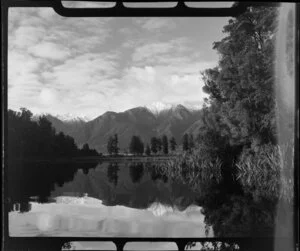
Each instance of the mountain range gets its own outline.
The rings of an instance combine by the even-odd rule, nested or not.
[[[62,132],[73,137],[76,143],[80,147],[87,142],[90,147],[95,149],[100,152],[105,153],[107,141],[110,135],[118,134],[119,144],[120,150],[123,151],[128,148],[132,136],[136,135],[140,136],[144,143],[149,143],[152,136],[167,135],[170,139],[173,135],[179,145],[184,134],[187,133],[196,135],[199,131],[201,124],[201,110],[189,109],[182,105],[177,105],[158,110],[152,110],[146,107],[136,107],[120,113],[108,111],[92,120],[86,121],[85,119],[77,118],[62,119],[62,117],[56,116],[49,114],[44,114],[51,123],[57,132]]]

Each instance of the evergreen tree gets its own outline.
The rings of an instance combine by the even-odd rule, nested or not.
[[[100,155],[98,153],[95,149],[91,149],[87,143],[85,143],[80,151],[80,155],[85,156],[96,156]]]
[[[119,151],[118,142],[118,136],[116,133],[113,138],[113,147],[112,145],[113,149],[113,153],[116,155],[118,155]]]
[[[176,149],[177,144],[175,139],[173,136],[170,140],[170,147],[171,151],[175,151]]]
[[[20,118],[25,121],[30,121],[32,117],[33,113],[29,110],[23,107],[24,108],[20,108],[21,111]]]
[[[162,142],[161,138],[157,138],[156,141],[158,154],[159,153],[162,151]]]
[[[202,119],[203,123],[199,131],[199,140],[202,153],[208,157],[213,159],[216,157],[220,158],[224,166],[234,166],[233,164],[239,157],[241,153],[250,149],[255,152],[265,144],[277,144],[275,108],[275,71],[274,73],[275,53],[274,46],[277,23],[277,7],[251,7],[244,13],[236,18],[230,20],[223,30],[226,35],[221,41],[214,43],[214,49],[220,54],[220,59],[217,67],[209,69],[203,72],[203,76],[204,84],[203,91],[209,94],[209,106],[203,109]]]
[[[140,138],[139,147],[139,154],[143,155],[145,148],[144,149],[144,144]]]
[[[39,138],[40,142],[39,147],[39,151],[45,156],[51,156],[53,152],[52,151],[54,144],[55,133],[55,129],[53,128],[51,123],[45,116],[41,116],[38,121],[38,124],[40,133]],[[28,144],[30,141],[30,139],[28,139]],[[26,133],[26,131],[22,131],[25,133]],[[66,148],[66,149],[70,150],[67,148]],[[64,143],[66,142],[65,140]]]
[[[189,139],[188,134],[184,134],[183,139],[182,145],[183,147],[183,151],[188,151],[189,149]]]
[[[36,121],[32,120],[32,113],[25,108],[20,108],[21,112],[16,112],[9,109],[7,114],[8,120],[8,152],[9,156],[28,158],[34,157],[43,158],[65,157],[81,155],[99,155],[94,149],[85,149],[85,152],[78,148],[73,138],[61,132],[57,133],[56,132],[51,123],[46,116],[42,116]]]
[[[110,155],[114,154],[117,155],[119,151],[118,142],[118,135],[116,134],[113,135],[115,136],[110,136],[108,139],[107,146],[107,150]]]
[[[191,135],[190,133],[188,142],[189,148],[188,146],[189,150],[192,150],[195,146],[194,138],[192,134]]]
[[[137,136],[133,135],[135,136],[132,136],[129,146],[129,152],[133,154],[137,153]]]
[[[134,135],[133,137],[132,135],[131,141],[129,147],[129,149],[130,153],[137,154],[143,154],[144,152],[144,145],[140,137]]]
[[[85,143],[82,148],[82,150],[87,151],[91,150],[90,149],[88,144],[86,143]]]
[[[163,152],[164,154],[168,154],[168,139],[166,135],[163,135],[162,140],[162,144]]]
[[[274,69],[275,55],[274,50],[275,32],[277,24],[276,11],[277,13],[277,7],[253,7],[248,9],[245,13],[234,19],[230,20],[228,24],[224,27],[224,33],[228,35],[219,42],[214,43],[214,48],[218,51],[220,58],[218,67],[206,70],[203,74],[203,78],[205,85],[203,90],[210,95],[210,106],[208,110],[211,114],[209,119],[210,129],[218,131],[217,133],[227,140],[231,146],[254,145],[260,145],[270,142],[274,144],[276,140],[275,97],[274,89],[275,87],[275,74]]]
[[[114,152],[114,138],[111,136],[109,136],[107,143],[107,151],[111,156]]]
[[[86,143],[85,143],[82,148],[81,151],[82,154],[84,155],[90,152],[90,149],[88,144]]]
[[[158,150],[157,147],[157,138],[156,137],[152,137],[151,140],[151,149],[152,153],[156,154]]]
[[[151,152],[149,144],[147,144],[145,152],[146,155],[149,156],[151,155]]]

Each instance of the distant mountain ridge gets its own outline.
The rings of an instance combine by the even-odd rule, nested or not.
[[[56,118],[60,120],[61,121],[69,123],[78,122],[87,122],[92,120],[85,116],[77,116],[73,114],[69,113],[60,115],[61,114],[55,115],[48,113],[38,113],[40,114],[35,114],[32,118],[36,120],[38,117],[43,116],[51,116]]]
[[[189,109],[182,105],[177,105],[175,106],[169,106],[159,110],[152,110],[147,107],[137,107],[121,112],[114,112],[108,111],[92,120],[88,121],[84,121],[83,119],[75,119],[63,120],[59,117],[48,114],[44,114],[52,124],[57,132],[62,132],[73,137],[78,145],[81,146],[85,143],[88,143],[90,147],[94,148],[101,152],[106,152],[106,146],[109,135],[118,134],[119,144],[120,150],[123,151],[128,148],[132,135],[139,135],[142,139],[144,143],[150,143],[150,137],[166,135],[170,137],[174,136],[179,145],[184,134],[184,133],[197,134],[201,125],[201,110]]]

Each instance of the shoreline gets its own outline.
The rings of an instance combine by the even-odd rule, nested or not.
[[[75,157],[51,158],[41,158],[43,159],[33,158],[19,159],[19,160],[27,162],[91,162],[89,161],[95,162],[93,161],[102,162],[116,162],[121,161],[128,162],[126,161],[134,162],[138,162],[159,161],[165,161],[176,158],[178,156],[176,155],[169,155],[165,156],[95,156]]]

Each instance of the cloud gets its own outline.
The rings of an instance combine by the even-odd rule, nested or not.
[[[29,46],[35,45],[42,40],[46,33],[46,30],[42,27],[23,26],[19,26],[14,32],[10,34],[9,39],[9,48],[14,49],[22,49],[26,50]]]
[[[204,97],[208,96],[202,92],[203,84],[199,72],[195,70],[192,74],[181,72],[179,67],[177,70],[177,74],[173,74],[165,68],[163,70],[159,67],[144,66],[146,67],[132,67],[127,70],[123,78],[124,83],[125,83],[123,91],[118,93],[120,100],[127,100],[127,104],[128,108],[135,107],[133,106],[147,105],[152,103],[161,101],[162,102],[176,104],[187,104],[196,103],[201,104]]]
[[[112,78],[117,72],[118,63],[117,62],[117,55],[110,54],[106,53],[86,53],[69,59],[63,62],[63,63],[52,68],[50,71],[44,72],[41,75],[44,79],[45,82],[53,84],[62,88],[69,89],[82,87],[86,88],[90,85],[94,85],[98,83],[102,80]]]
[[[147,42],[140,46],[136,48],[133,54],[132,55],[132,60],[135,61],[141,61],[149,63],[162,63],[159,61],[165,57],[171,56],[173,57],[177,55],[182,55],[182,53],[186,52],[189,50],[188,45],[188,41],[186,38],[182,37],[180,38],[172,39],[168,41],[162,42]]]
[[[189,19],[155,18],[66,18],[58,15],[50,8],[14,8],[9,12],[8,91],[8,100],[9,108],[16,109],[20,107],[26,107],[35,113],[44,112],[55,114],[71,113],[80,116],[96,117],[108,110],[119,112],[133,107],[146,105],[155,102],[190,104],[201,104],[204,96],[199,72],[216,64],[216,60],[207,52],[203,58],[203,50],[199,44],[199,35],[183,28],[182,23],[189,27]]]
[[[167,29],[172,29],[176,27],[176,23],[172,20],[167,18],[142,18],[137,20],[138,24],[141,25],[142,28],[151,31],[155,31],[166,28]]]
[[[48,106],[50,106],[54,104],[58,101],[58,94],[56,90],[51,89],[47,88],[43,88],[40,93],[39,96],[39,97],[41,104]]]
[[[39,42],[51,42],[56,43],[59,45],[67,45],[71,48],[76,47],[77,51],[85,47],[85,43],[78,42],[78,39],[84,38],[86,42],[89,41],[90,36],[97,36],[97,40],[93,39],[94,45],[96,47],[102,44],[110,35],[110,29],[105,25],[113,19],[109,18],[68,18],[57,15],[52,8],[12,8],[9,13],[9,26],[10,44],[16,45],[19,48],[26,48],[35,45]]]
[[[100,83],[102,88],[112,90],[111,85],[112,81],[108,80],[115,74],[117,65],[115,64],[116,52],[112,53],[91,53],[94,51],[104,50],[100,47],[110,37],[110,29],[107,25],[111,18],[95,19],[84,18],[76,19],[70,19],[59,16],[50,8],[11,8],[9,14],[8,86],[9,86],[8,97],[9,107],[16,109],[23,105],[36,112],[54,112],[58,113],[67,112],[79,103],[85,102],[88,95],[92,100],[98,98],[97,89]],[[86,97],[81,102],[80,97]]]
[[[35,97],[37,97],[40,91],[41,85],[39,77],[36,73],[41,66],[41,61],[33,57],[23,54],[18,51],[13,51],[8,54],[8,105],[10,108],[17,109],[20,107],[29,107],[34,110],[37,105]]]
[[[41,42],[43,43],[36,44],[36,45],[29,48],[28,51],[35,56],[42,58],[50,59],[55,60],[63,60],[70,56],[70,52],[69,52],[68,48],[64,48],[63,46],[53,43],[49,42]]]
[[[62,113],[62,109],[66,113],[71,112],[75,114],[77,113],[81,116],[90,116],[94,117],[109,108],[108,105],[117,88],[117,82],[120,81],[114,77],[118,74],[118,54],[108,53],[87,53],[71,58],[58,65],[53,67],[47,71],[41,73],[41,76],[43,84],[51,88],[51,96],[49,90],[47,89],[45,101],[49,101],[49,106],[42,109],[54,110],[58,113]],[[54,99],[48,99],[49,95],[51,97],[58,97],[56,101]],[[54,102],[50,107],[51,100]]]

